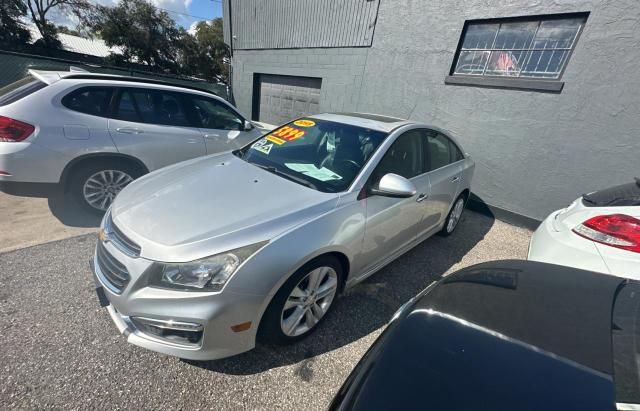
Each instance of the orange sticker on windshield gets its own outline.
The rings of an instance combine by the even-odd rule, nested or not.
[[[285,126],[271,133],[273,135],[288,141],[293,141],[303,136],[306,133],[303,131],[289,126]]]
[[[281,145],[286,142],[283,140],[277,137],[270,135],[269,134],[266,138],[267,140],[276,144]]]
[[[316,125],[316,123],[315,122],[311,120],[302,119],[294,122],[293,124],[300,127],[312,127]]]

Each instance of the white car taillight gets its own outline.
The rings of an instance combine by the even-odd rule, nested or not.
[[[19,142],[24,140],[34,132],[35,128],[33,125],[16,120],[8,117],[0,116],[0,142]]]
[[[596,242],[610,246],[638,253],[640,253],[640,220],[624,214],[607,215],[597,216],[589,219],[574,228],[573,232],[583,237]]]

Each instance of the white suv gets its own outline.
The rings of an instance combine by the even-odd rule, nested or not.
[[[271,126],[249,121],[226,101],[209,92],[147,79],[90,73],[45,71],[30,70],[28,77],[0,89],[0,182],[60,183],[88,209],[96,211],[105,211],[117,193],[132,180],[150,171],[178,162],[196,157],[235,149],[255,139],[269,130]]]

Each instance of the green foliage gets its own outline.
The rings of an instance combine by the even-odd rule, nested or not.
[[[24,25],[21,20],[27,13],[27,6],[20,0],[0,0],[0,46],[7,47],[17,48],[29,42],[31,36],[29,31]]]
[[[63,47],[57,37],[58,29],[55,25],[48,20],[48,14],[53,10],[57,10],[60,12],[74,14],[82,23],[91,15],[92,7],[88,0],[24,0],[29,11],[31,19],[42,36],[35,44],[47,48],[58,49]]]
[[[228,67],[223,61],[229,57],[229,50],[223,39],[223,25],[222,18],[217,18],[209,22],[199,22],[196,27],[195,34],[196,41],[199,47],[199,60],[198,71],[204,77],[210,79],[220,76],[225,79],[228,77]]]
[[[114,7],[98,6],[89,26],[111,47],[116,46],[122,50],[122,56],[113,54],[109,58],[109,63],[120,65],[131,63],[140,63],[170,73],[194,76],[213,81],[226,78],[226,68],[222,60],[228,53],[222,37],[222,19],[216,19],[209,23],[201,22],[196,26],[195,36],[180,28],[168,14],[143,0],[122,0]]]
[[[175,73],[178,68],[177,54],[179,41],[183,34],[166,12],[158,10],[152,5],[143,0],[123,0],[113,7],[98,6],[96,16],[91,26],[109,46],[119,46],[122,50],[124,61],[141,63]]]

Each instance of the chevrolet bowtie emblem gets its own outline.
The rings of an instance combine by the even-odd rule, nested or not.
[[[105,242],[105,243],[109,241],[109,236],[107,232],[103,229],[100,229],[99,233],[99,237],[100,241]]]

